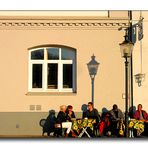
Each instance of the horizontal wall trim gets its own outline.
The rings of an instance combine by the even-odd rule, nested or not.
[[[116,29],[120,27],[128,27],[128,20],[109,20],[105,19],[107,20],[0,20],[0,29],[35,29],[93,29],[110,28],[116,28]]]
[[[68,92],[29,92],[25,95],[30,96],[76,96],[77,94],[78,93]]]

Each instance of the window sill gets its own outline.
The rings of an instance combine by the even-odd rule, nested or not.
[[[76,94],[76,92],[27,92],[27,94],[25,95],[30,96],[75,96]]]

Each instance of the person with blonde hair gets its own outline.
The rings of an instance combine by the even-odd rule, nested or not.
[[[67,117],[66,110],[67,109],[66,105],[62,105],[61,107],[60,105],[60,110],[57,116],[57,123],[60,124],[61,124],[62,129],[65,128],[67,129],[65,137],[69,137],[68,136],[71,130],[72,133],[72,136],[75,137],[75,135],[71,128],[72,128],[72,122],[67,121]]]

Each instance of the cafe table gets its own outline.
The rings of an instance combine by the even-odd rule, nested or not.
[[[144,121],[141,120],[131,119],[129,121],[129,125],[128,123],[129,127],[128,125],[130,131],[132,131],[132,129],[136,129],[137,131],[137,135],[140,136],[144,131]],[[131,133],[131,134],[133,138],[133,133]]]
[[[87,128],[90,128],[93,132],[94,128],[94,124],[96,123],[96,119],[90,119],[86,118],[82,119],[78,118],[80,119],[76,119],[72,120],[72,129],[76,131],[77,131],[78,135],[79,133],[78,137],[82,137],[85,132],[86,134],[89,138],[91,137],[89,133],[87,132]]]

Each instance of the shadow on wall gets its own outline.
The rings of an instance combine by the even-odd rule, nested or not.
[[[82,112],[86,112],[87,110],[87,104],[83,104],[81,108]]]
[[[82,113],[82,118],[83,118],[85,113],[87,110],[87,104],[83,104],[81,107]]]
[[[45,132],[49,132],[50,133],[54,131],[54,125],[56,121],[55,112],[55,110],[49,110],[49,114],[46,119],[46,121],[44,125],[43,130]]]

